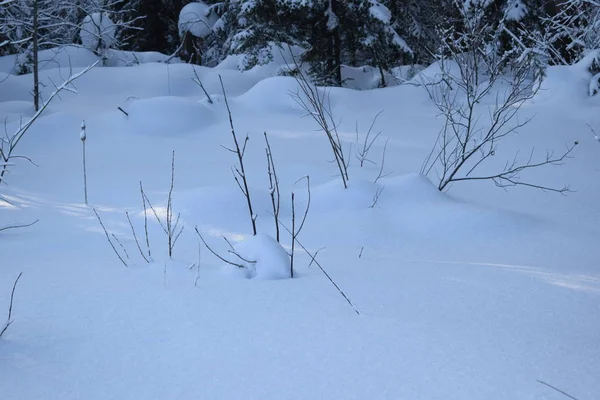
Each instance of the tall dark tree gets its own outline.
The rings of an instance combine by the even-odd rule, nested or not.
[[[130,50],[135,51],[156,51],[168,54],[173,53],[177,48],[180,42],[178,27],[178,20],[180,11],[184,5],[190,2],[189,0],[126,0],[121,3],[115,4],[114,8],[117,11],[125,10],[126,15],[129,20],[135,20],[134,26],[138,30],[126,40],[125,47]]]

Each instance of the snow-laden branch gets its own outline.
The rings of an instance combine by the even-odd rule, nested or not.
[[[15,157],[13,153],[19,143],[29,129],[44,111],[56,96],[58,96],[60,92],[65,91],[73,93],[77,93],[76,89],[73,85],[74,81],[75,81],[97,65],[100,62],[98,61],[75,74],[70,74],[68,78],[61,84],[55,87],[54,92],[50,95],[46,101],[42,103],[38,111],[28,120],[17,129],[7,140],[3,140],[0,149],[0,160],[4,164],[0,173],[0,183],[3,183],[3,178],[8,169],[9,160]]]

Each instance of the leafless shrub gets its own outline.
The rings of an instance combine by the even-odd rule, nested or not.
[[[356,155],[355,155],[358,161],[361,168],[364,166],[365,162],[368,162],[372,164],[376,164],[368,158],[371,149],[381,134],[380,131],[373,135],[373,129],[378,118],[383,111],[379,111],[373,119],[370,125],[368,130],[364,136],[362,143],[357,149]],[[359,143],[359,129],[357,121],[355,130],[357,143]]]
[[[169,258],[172,258],[174,248],[178,240],[184,229],[183,225],[180,226],[180,215],[179,213],[175,216],[173,209],[173,203],[172,196],[174,187],[175,173],[175,151],[172,152],[171,175],[170,185],[167,200],[166,214],[163,221],[163,219],[152,205],[148,197],[141,186],[141,190],[144,201],[149,206],[159,225],[162,229],[167,237],[168,252]],[[147,229],[147,223],[145,223],[146,229],[146,238],[148,242]],[[144,205],[144,212],[146,217],[146,208]]]
[[[299,91],[293,92],[290,94],[297,103],[317,124],[320,130],[325,133],[333,153],[335,162],[338,168],[344,187],[347,188],[349,160],[344,151],[343,144],[339,135],[338,128],[339,123],[335,120],[333,115],[330,101],[329,90],[324,88],[321,91],[315,84],[310,82],[309,79],[297,64],[295,69],[297,73],[293,75],[299,87]]]
[[[560,165],[569,157],[577,143],[570,145],[559,156],[547,151],[545,158],[535,160],[533,150],[525,160],[520,160],[517,154],[500,169],[493,173],[478,175],[479,167],[496,155],[500,141],[526,125],[531,119],[519,120],[518,112],[525,101],[534,97],[539,88],[534,65],[527,59],[521,60],[513,65],[508,74],[504,73],[506,60],[492,52],[487,51],[484,44],[485,32],[476,26],[469,26],[466,33],[448,32],[439,60],[440,72],[439,81],[427,80],[423,85],[445,122],[431,151],[422,166],[421,172],[426,175],[435,170],[439,181],[438,186],[439,191],[447,190],[452,183],[471,180],[492,180],[498,187],[525,186],[564,194],[569,191],[569,187],[555,188],[528,182],[521,180],[520,173],[526,170],[551,165]],[[482,124],[480,105],[501,84],[507,87],[506,91],[495,95],[495,104],[489,112],[489,120]]]

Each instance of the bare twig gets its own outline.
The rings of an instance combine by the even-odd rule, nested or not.
[[[357,315],[361,314],[348,297],[335,282],[322,266],[316,259],[316,252],[313,256],[310,252],[305,246],[303,246],[301,242],[296,239],[296,242],[302,249],[311,259],[311,265],[312,263],[316,264],[323,273],[340,294],[352,308]],[[280,222],[286,231],[292,236],[292,232],[284,223]]]
[[[196,277],[194,284],[195,287],[197,287],[198,282],[200,278],[200,273],[201,255],[201,244],[199,240],[198,242],[198,261],[196,266],[197,270]]]
[[[220,260],[228,264],[235,266],[239,268],[244,268],[244,265],[240,264],[227,260],[214,251],[207,243],[203,237],[200,233],[197,226],[196,225],[195,230],[198,236],[202,242],[211,253]]]
[[[23,273],[22,271],[17,277],[14,283],[12,288],[9,306],[8,312],[8,316],[5,324],[3,328],[0,332],[0,338],[1,338],[8,328],[13,322],[12,317],[12,313],[14,297],[15,291],[18,283]]]
[[[379,179],[383,178],[391,174],[392,173],[388,173],[384,174],[385,160],[385,158],[389,141],[389,139],[387,139],[384,146],[382,153],[382,158],[380,164],[380,168],[377,176],[375,180],[374,181],[375,185],[377,183]]]
[[[276,171],[272,153],[268,137],[266,132],[264,132],[264,136],[266,144],[266,154],[268,170],[269,184],[269,190],[274,219],[276,232],[276,239],[278,243],[280,240],[279,216],[280,210],[280,195],[279,182]]]
[[[100,217],[95,208],[93,210],[103,230],[110,245],[114,252],[118,257],[125,267],[128,267],[128,265],[118,251],[110,239],[110,238],[109,234],[104,225]]]
[[[85,121],[82,121],[81,128],[80,138],[82,143],[83,157],[83,167],[84,189],[84,196],[85,204],[88,205],[87,179],[86,164],[86,139],[87,137]]]
[[[600,138],[592,126],[588,123],[587,125],[591,131],[591,132],[594,137],[594,139],[600,143]]]
[[[213,104],[213,101],[211,97],[205,88],[201,80],[198,75],[196,70],[194,66],[193,68],[195,78],[192,78],[192,81],[196,83],[201,89],[204,93],[207,98],[207,100],[209,104]]]
[[[147,196],[144,191],[143,194],[145,198],[145,202],[147,202],[152,212],[160,226],[167,235],[168,231],[166,227],[155,209]]]
[[[2,227],[0,227],[0,232],[11,229],[16,229],[28,227],[32,226],[38,222],[39,222],[39,219],[38,219],[33,222],[28,224],[15,225],[11,225]]]
[[[294,276],[294,265],[295,245],[298,236],[302,230],[306,221],[308,213],[310,208],[311,201],[310,178],[308,175],[296,182],[297,183],[301,180],[306,179],[307,183],[307,202],[302,219],[297,230],[296,227],[295,202],[295,195],[293,191],[291,197],[292,205],[292,241],[291,245],[290,268],[290,272],[292,279]]]
[[[223,238],[229,246],[230,248],[231,249],[227,252],[235,256],[241,260],[247,263],[252,264],[257,262],[255,261],[249,260],[245,258],[235,251],[235,249],[231,242],[224,236],[223,237]]]
[[[111,233],[111,235],[114,239],[119,245],[123,251],[127,259],[130,260],[129,254],[124,246],[114,233]]]
[[[370,207],[371,208],[375,208],[381,196],[381,195],[385,188],[385,186],[381,186],[379,187],[378,187],[373,197],[372,203]]]
[[[320,247],[322,248],[317,249],[313,255],[313,256],[310,262],[307,267],[310,268],[316,259],[318,255],[321,251],[325,249],[325,247]]]
[[[377,113],[373,119],[369,128],[366,134],[365,134],[362,146],[357,149],[356,157],[360,163],[360,167],[364,166],[365,161],[372,163],[374,162],[368,159],[368,155],[372,147],[377,140],[380,136],[382,132],[379,132],[373,136],[371,136],[374,126],[378,118],[382,114],[383,110]],[[356,128],[356,136],[358,142],[359,136],[358,123],[357,121]]]
[[[219,78],[228,114],[231,132],[235,146],[235,150],[229,150],[236,153],[238,158],[239,166],[233,168],[234,178],[239,187],[246,199],[248,210],[252,225],[253,235],[257,235],[256,220],[256,215],[254,214],[248,185],[246,175],[243,159],[247,143],[249,139],[249,135],[246,135],[243,147],[240,147],[234,127],[232,115],[227,96],[222,78],[219,74]]]
[[[173,221],[173,214],[172,195],[174,187],[175,167],[175,151],[172,152],[171,177],[171,182],[168,197],[167,207],[166,224],[168,240],[168,246],[169,258],[173,257],[172,256],[173,249],[179,237],[183,231],[184,227],[182,225],[180,229],[178,227],[180,219],[180,214],[178,214],[175,221]]]
[[[537,380],[537,382],[546,386],[560,393],[573,400],[578,400],[578,399],[565,392],[564,391],[557,388],[556,387],[549,384],[540,380]]]
[[[296,218],[295,217],[295,195],[293,191],[291,194],[291,199],[292,221],[292,230],[291,228],[292,234],[291,252],[290,259],[290,277],[293,278],[294,276],[294,262],[295,244],[296,240],[295,234],[296,230],[295,225]]]
[[[128,212],[126,212],[126,215],[130,226],[132,231],[132,233],[138,249],[143,259],[148,263],[150,263],[149,259],[147,258],[142,249],[138,240],[135,229],[133,225],[130,217]]]
[[[142,183],[140,180],[140,190],[143,203],[144,217],[144,223],[145,235],[146,243],[148,254],[148,259],[152,259],[151,254],[149,239],[148,230],[146,201],[146,197],[144,192],[143,189]]]

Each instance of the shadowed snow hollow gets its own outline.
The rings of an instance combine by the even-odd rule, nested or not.
[[[213,113],[206,106],[199,102],[177,97],[158,97],[156,98],[136,100],[132,102],[128,109],[129,115],[128,119],[132,127],[135,132],[147,135],[172,136],[188,133],[201,127],[205,127],[212,124],[214,120]]]

